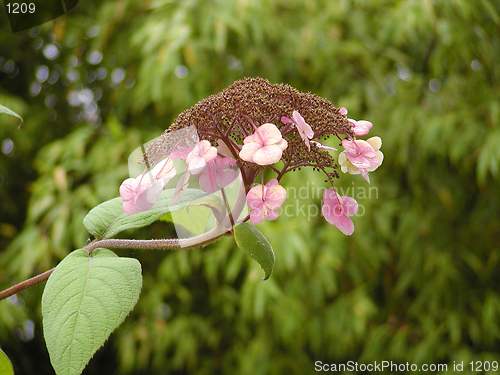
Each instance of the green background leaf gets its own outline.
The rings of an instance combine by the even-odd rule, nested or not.
[[[208,194],[198,189],[186,189],[182,198],[178,203],[172,206],[169,205],[174,191],[174,189],[167,189],[159,196],[152,209],[144,212],[138,212],[133,215],[128,215],[123,212],[122,207],[122,198],[118,197],[105,202],[95,207],[88,213],[83,222],[88,231],[97,238],[103,235],[103,238],[111,238],[118,233],[127,229],[140,228],[149,225],[161,217],[170,212],[174,212],[183,208],[190,202]]]
[[[13,375],[14,373],[12,364],[6,354],[0,349],[0,375]]]
[[[0,114],[5,114],[16,117],[21,120],[21,125],[23,122],[23,118],[19,115],[13,111],[6,107],[0,104]]]
[[[256,227],[247,223],[241,223],[234,228],[234,236],[238,247],[251,257],[257,261],[265,272],[264,280],[267,280],[271,275],[274,267],[275,257],[272,247],[268,241]]]
[[[117,326],[121,324],[137,302],[142,285],[141,266],[137,259],[119,257],[108,249],[96,249],[90,257],[86,250],[80,249],[71,253],[58,265],[46,284],[42,298],[43,331],[50,358],[57,375],[77,375],[81,373],[88,362]]]

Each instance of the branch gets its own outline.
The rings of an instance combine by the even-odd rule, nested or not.
[[[173,239],[139,240],[117,239],[113,239],[95,240],[83,248],[90,254],[94,250],[98,248],[119,249],[129,248],[138,249],[175,249],[196,247],[205,245],[213,242],[226,235],[232,234],[232,228],[234,224],[234,218],[238,218],[245,204],[245,190],[244,186],[240,186],[239,194],[229,214],[213,229],[203,234],[191,238]],[[0,300],[4,299],[37,284],[47,280],[55,268],[54,268],[0,292]]]
[[[54,270],[56,268],[53,268],[43,273],[24,281],[9,288],[1,292],[0,293],[0,300],[4,299],[20,292],[30,287],[40,283],[48,279],[50,275]]]

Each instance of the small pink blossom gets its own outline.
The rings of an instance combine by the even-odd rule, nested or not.
[[[257,225],[265,219],[270,220],[275,220],[279,214],[279,209],[285,200],[286,198],[286,190],[280,185],[278,183],[277,179],[272,179],[265,185],[257,185],[248,191],[246,199],[248,205],[251,210],[250,216],[250,220],[253,225]]]
[[[357,121],[352,119],[348,119],[348,120],[353,126],[353,131],[356,136],[363,136],[369,133],[369,131],[373,126],[374,125],[370,122],[365,120],[361,120]]]
[[[235,160],[229,157],[223,158],[217,156],[214,160],[208,163],[199,178],[199,185],[202,190],[210,194],[215,192],[232,184],[238,176],[238,168]]]
[[[284,116],[281,119],[282,123],[286,124],[291,123],[295,125],[300,136],[306,145],[310,152],[310,147],[309,140],[313,138],[314,133],[310,125],[306,123],[304,119],[298,111],[294,110],[292,114],[292,120],[288,117]]]
[[[347,196],[340,196],[336,191],[329,189],[325,189],[323,196],[322,214],[328,223],[335,225],[340,231],[346,235],[351,235],[354,230],[354,225],[352,221],[349,217],[355,215],[358,210],[358,204],[354,198]]]
[[[209,141],[205,140],[202,140],[195,145],[192,151],[188,154],[186,158],[186,162],[188,165],[187,171],[193,175],[201,173],[207,164],[209,162],[215,159],[217,155],[217,149],[211,145]]]
[[[254,134],[250,135],[245,138],[243,147],[239,153],[239,156],[245,161],[252,162],[259,165],[269,165],[277,162],[281,159],[283,150],[288,146],[287,141],[282,138],[282,134],[274,124],[266,123],[259,127]]]
[[[370,183],[368,173],[375,170],[382,164],[383,158],[383,153],[379,150],[381,146],[382,142],[380,137],[372,137],[366,141],[360,140],[354,140],[352,141],[345,139],[341,142],[346,151],[341,152],[338,159],[342,172],[353,174],[361,174],[364,179]]]
[[[159,163],[151,170],[135,178],[127,178],[121,185],[119,191],[123,201],[122,208],[125,213],[132,215],[139,211],[147,211],[151,209],[160,193],[162,192],[166,184],[175,176],[176,172],[171,159],[165,159]]]
[[[340,109],[339,107],[339,113],[342,115],[347,115],[348,111],[345,107],[341,107]]]

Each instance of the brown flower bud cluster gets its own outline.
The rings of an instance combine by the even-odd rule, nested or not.
[[[336,170],[337,166],[329,152],[312,145],[309,151],[294,128],[280,121],[283,116],[291,117],[294,110],[298,111],[314,131],[314,139],[325,139],[332,135],[342,139],[340,135],[354,137],[351,124],[331,102],[315,94],[301,92],[286,84],[271,84],[268,80],[260,78],[246,78],[237,81],[222,91],[200,101],[180,114],[162,136],[150,145],[146,152],[149,161],[159,155],[168,155],[175,145],[169,134],[195,125],[200,140],[208,140],[215,146],[222,141],[230,146],[239,165],[243,167],[262,168],[240,160],[237,154],[245,137],[255,132],[256,128],[266,123],[272,123],[281,131],[289,146],[283,153],[284,168],[278,173],[278,180],[287,172],[305,166],[309,166],[323,171],[329,178],[338,177]]]

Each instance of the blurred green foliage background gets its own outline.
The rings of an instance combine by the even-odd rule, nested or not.
[[[92,207],[118,195],[119,184],[128,176],[127,157],[136,147],[160,134],[180,112],[244,76],[258,76],[316,93],[349,110],[349,117],[373,121],[372,134],[383,137],[384,164],[371,175],[371,186],[358,176],[341,175],[340,187],[377,187],[376,194],[357,198],[366,213],[353,219],[357,230],[347,238],[316,213],[308,218],[299,208],[312,211],[321,204],[318,189],[325,187],[321,174],[305,170],[285,176],[285,187],[307,186],[310,192],[287,200],[298,212],[258,226],[273,245],[277,259],[272,279],[262,282],[260,267],[236,248],[233,238],[225,238],[213,245],[188,251],[118,251],[119,255],[137,257],[143,265],[144,286],[138,305],[93,359],[83,374],[313,374],[315,361],[330,363],[390,361],[397,363],[447,363],[464,361],[464,373],[470,373],[469,361],[500,361],[500,2],[491,0],[126,0],[81,1],[69,14],[34,29],[11,34],[4,9],[0,9],[0,103],[21,114],[26,121],[20,131],[16,119],[0,115],[0,284],[1,290],[56,265],[68,253],[85,245],[88,237],[81,220]],[[43,284],[0,302],[0,345],[13,361],[17,374],[53,374],[41,333],[40,301]],[[136,238],[174,237],[175,231],[162,222],[126,235]]]

